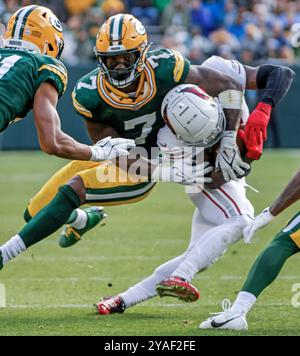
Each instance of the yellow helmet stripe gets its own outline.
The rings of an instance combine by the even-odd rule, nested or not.
[[[37,6],[38,5],[30,5],[32,6],[28,6],[20,10],[20,11],[17,15],[17,17],[15,21],[15,25],[13,31],[12,38],[22,39],[21,35],[23,36],[25,24],[29,15]]]

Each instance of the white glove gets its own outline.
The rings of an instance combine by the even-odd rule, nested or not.
[[[130,139],[116,138],[112,138],[109,136],[97,142],[94,146],[90,146],[92,153],[91,161],[99,162],[100,161],[110,160],[120,156],[128,156],[129,154],[128,150],[136,147],[135,141]]]
[[[204,163],[193,166],[190,164],[184,163],[183,164],[184,160],[179,159],[173,161],[171,165],[163,166],[161,163],[157,166],[152,174],[152,179],[157,180],[163,182],[169,182],[182,184],[187,185],[211,183],[213,179],[205,176],[213,171],[214,167],[210,166],[210,162],[204,162]]]
[[[257,231],[258,230],[270,223],[274,218],[274,216],[270,213],[270,209],[269,207],[265,209],[258,215],[258,216],[245,227],[243,231],[244,241],[247,245],[251,243],[254,236]]]
[[[179,164],[175,160],[173,165],[171,168],[172,172],[171,177],[172,181],[177,183],[186,185],[201,184],[210,183],[214,180],[212,178],[205,176],[210,173],[215,169],[213,168],[208,161],[194,166],[187,164],[183,167]]]
[[[225,131],[223,137],[221,141],[220,148],[216,160],[216,169],[220,169],[226,182],[228,182],[231,180],[237,180],[239,177],[244,176],[247,170],[250,169],[250,165],[242,160],[239,149],[236,143],[236,131]]]

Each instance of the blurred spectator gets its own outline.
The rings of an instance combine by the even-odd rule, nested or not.
[[[209,39],[212,43],[215,48],[216,52],[220,46],[227,46],[227,50],[229,50],[232,52],[237,52],[240,50],[241,46],[240,42],[238,40],[234,35],[229,32],[224,28],[220,28],[212,33],[209,37]]]
[[[102,6],[102,10],[104,15],[106,19],[112,16],[116,15],[120,13],[124,13],[125,11],[125,7],[124,3],[120,0],[104,0]]]
[[[224,20],[224,10],[223,1],[209,1],[193,0],[191,4],[191,23],[194,27],[198,26],[201,28],[203,35],[207,36],[213,31],[217,29],[219,26],[223,24]]]
[[[172,0],[166,7],[162,15],[161,24],[163,27],[164,31],[169,32],[175,33],[179,30],[187,31],[189,26],[189,9],[185,1],[181,0]]]
[[[92,6],[95,4],[96,0],[79,0],[81,1],[75,0],[64,0],[64,2],[69,14],[72,15],[77,15],[82,13],[86,11]],[[58,1],[55,2],[58,3]]]
[[[1,22],[6,24],[12,13],[22,6],[33,4],[38,4],[50,7],[63,22],[66,41],[64,61],[74,64],[94,59],[93,48],[95,41],[95,37],[100,26],[108,17],[121,13],[131,13],[144,23],[149,34],[150,41],[154,41],[153,48],[164,46],[177,49],[196,63],[202,63],[209,55],[218,54],[225,58],[237,58],[243,62],[250,64],[264,62],[268,59],[277,62],[285,62],[289,64],[300,62],[300,47],[292,47],[291,42],[292,35],[291,30],[292,26],[300,22],[300,0],[65,0],[61,1],[53,0],[0,0],[0,12]]]
[[[134,0],[130,2],[131,8],[131,12],[135,17],[139,18],[142,23],[146,26],[147,25],[156,25],[158,24],[159,16],[159,12],[157,8],[154,5],[152,0]]]

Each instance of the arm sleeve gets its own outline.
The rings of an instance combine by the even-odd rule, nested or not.
[[[38,70],[38,87],[44,82],[48,82],[52,84],[56,89],[60,98],[65,92],[67,88],[68,80],[68,76],[66,68],[62,64],[58,64],[46,63],[48,64],[43,64]]]

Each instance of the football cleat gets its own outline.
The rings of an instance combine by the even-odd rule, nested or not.
[[[217,329],[238,330],[240,331],[248,329],[248,325],[245,317],[245,313],[240,312],[236,308],[232,307],[230,301],[226,299],[222,301],[223,312],[217,313],[212,313],[216,316],[209,318],[200,324],[199,327],[201,329]]]
[[[123,300],[120,296],[109,296],[102,298],[95,306],[98,313],[98,314],[102,315],[106,315],[116,313],[122,313],[124,312],[126,308],[125,304]]]
[[[172,276],[163,280],[156,285],[156,291],[160,297],[169,296],[178,298],[180,300],[187,302],[193,302],[199,299],[200,294],[196,287],[191,284],[185,280],[179,277]]]
[[[0,251],[0,270],[2,270],[3,266],[3,257],[1,249]]]
[[[87,213],[87,223],[85,228],[80,230],[75,229],[70,225],[66,225],[61,233],[59,240],[59,244],[62,248],[66,248],[72,246],[82,239],[82,236],[93,228],[100,223],[103,219],[107,217],[103,210],[103,207],[91,207],[86,209],[82,209]]]

